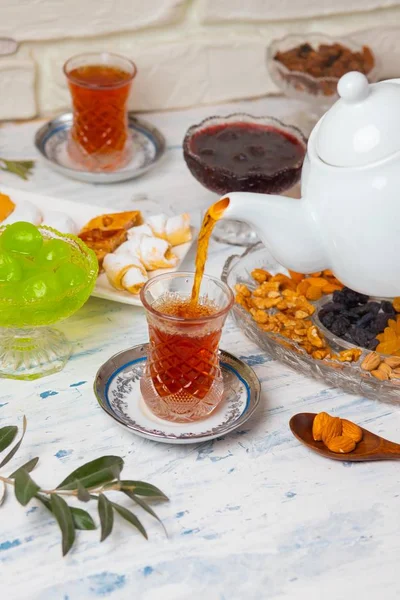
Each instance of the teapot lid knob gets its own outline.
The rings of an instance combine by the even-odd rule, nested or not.
[[[367,77],[362,73],[354,71],[355,72],[350,72],[341,77],[338,83],[338,94],[345,102],[354,103],[364,100],[369,95],[369,83]]]

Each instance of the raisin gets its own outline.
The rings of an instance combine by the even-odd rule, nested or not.
[[[387,325],[390,317],[391,316],[384,313],[379,313],[376,318],[375,321],[375,326],[374,328],[376,333],[379,333],[383,331]]]
[[[381,308],[383,312],[389,315],[395,315],[396,312],[394,308],[392,303],[389,301],[382,301],[381,304]]]
[[[341,292],[344,299],[344,303],[349,307],[354,307],[360,304],[365,304],[369,301],[369,297],[363,294],[354,291],[349,288],[346,287],[345,286]]]
[[[338,291],[338,290],[333,293],[332,298],[333,302],[338,304],[343,305],[345,301],[345,298],[342,290]]]
[[[321,314],[319,314],[319,317],[322,324],[329,329],[330,329],[335,319],[335,314],[332,312],[326,312],[328,313],[324,313],[321,317]]]
[[[351,313],[360,317],[364,315],[369,312],[368,303],[367,304],[361,305],[354,307],[351,309]]]
[[[327,302],[321,309],[319,313],[320,314],[324,311],[338,313],[342,311],[343,309],[343,305],[339,303],[335,302]]]
[[[375,317],[374,313],[369,312],[366,314],[358,320],[356,324],[358,328],[365,328],[370,325],[375,318]]]
[[[332,325],[331,329],[332,333],[333,333],[338,336],[341,337],[346,333],[350,326],[350,321],[345,317],[339,315],[335,320]]]
[[[372,338],[372,339],[368,344],[367,348],[371,350],[375,350],[379,343],[379,342],[376,338]]]
[[[375,316],[376,315],[379,313],[380,307],[380,303],[376,302],[368,302],[365,306],[367,309],[368,307],[368,312],[372,312]]]
[[[369,342],[376,337],[372,333],[364,329],[360,328],[356,328],[353,336],[354,342],[358,345],[362,347],[368,347]]]

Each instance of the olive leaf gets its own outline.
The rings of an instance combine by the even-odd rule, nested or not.
[[[153,497],[162,500],[168,501],[169,499],[162,491],[153,485],[142,481],[126,480],[120,480],[120,489],[124,491],[127,490],[134,492],[135,495]]]
[[[123,490],[124,493],[149,514],[155,518],[162,526],[166,535],[167,535],[167,532],[165,527],[161,520],[152,508],[148,505],[146,501],[136,495],[128,490]]]
[[[82,530],[93,530],[97,528],[90,514],[86,511],[82,509],[75,507],[70,507],[72,514],[75,529]]]
[[[82,509],[74,507],[70,507],[74,523],[75,529],[95,529],[96,526],[91,516],[87,512]],[[41,494],[37,493],[34,498],[38,499],[52,514],[53,512],[50,500],[45,496]]]
[[[98,499],[98,510],[101,526],[101,535],[100,542],[104,541],[109,535],[112,531],[114,519],[113,508],[112,504],[104,494],[100,493]]]
[[[16,453],[21,445],[26,432],[27,425],[27,421],[25,416],[24,414],[23,421],[23,428],[22,435],[19,441],[11,450],[6,456],[0,463],[0,468],[2,467],[10,461]]]
[[[86,488],[82,485],[80,481],[78,481],[77,494],[78,499],[83,502],[89,502],[91,498],[90,494]]]
[[[129,510],[123,506],[116,503],[112,502],[112,507],[116,510],[118,514],[130,523],[136,528],[140,531],[145,538],[148,539],[147,533],[145,529],[138,518]]]
[[[21,469],[25,470],[29,474],[36,466],[39,460],[39,457],[35,457],[23,465],[9,476],[10,479],[15,478],[16,473]]]
[[[59,495],[54,493],[51,496],[51,509],[59,525],[62,535],[62,553],[64,557],[67,554],[73,545],[75,538],[75,528],[72,513],[70,508],[63,498]]]
[[[39,486],[33,481],[28,473],[23,469],[19,469],[15,475],[14,489],[16,498],[21,505],[26,506],[29,502],[36,494],[40,490],[40,486]]]
[[[80,482],[82,487],[89,488],[98,486],[111,481],[119,476],[123,468],[124,463],[122,458],[115,456],[104,456],[89,462],[75,470],[56,487],[60,490],[76,490]]]
[[[0,165],[0,169],[4,171],[12,173],[24,180],[28,179],[34,166],[34,161],[26,160],[17,161],[15,160],[8,160],[0,157],[0,163],[4,163],[4,167]]]
[[[7,426],[0,429],[0,453],[4,450],[12,443],[16,436],[18,431],[18,427],[14,426]]]

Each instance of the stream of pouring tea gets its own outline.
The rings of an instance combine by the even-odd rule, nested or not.
[[[199,299],[200,289],[201,283],[205,268],[205,264],[207,259],[209,242],[212,232],[216,223],[220,220],[229,204],[229,197],[220,200],[211,206],[207,211],[203,220],[199,235],[195,263],[195,277],[192,290],[191,299],[191,306],[197,306]]]

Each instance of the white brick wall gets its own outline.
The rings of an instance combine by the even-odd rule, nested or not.
[[[399,5],[398,0],[278,0],[201,0],[201,9],[202,21],[206,23],[231,21],[238,22],[248,21],[253,22],[263,22],[294,19],[302,19],[330,15],[336,15],[369,11],[381,8],[393,7]]]
[[[182,16],[182,10],[186,0],[8,0],[0,0],[0,36],[11,36],[18,40],[42,40],[92,36],[122,31],[134,31],[148,27],[169,25]]]
[[[68,57],[81,52],[103,50],[125,54],[136,62],[139,71],[133,87],[131,107],[139,111],[178,108],[199,104],[208,104],[277,92],[268,75],[265,59],[266,50],[271,40],[291,32],[321,31],[335,35],[344,35],[356,31],[360,41],[367,40],[384,61],[383,76],[400,76],[400,50],[398,43],[400,28],[400,0],[270,0],[101,0],[0,0],[0,35],[13,36],[21,43],[19,53],[10,57],[0,57],[0,119],[31,117],[35,114],[49,114],[69,108],[69,96],[61,67]],[[380,24],[380,30],[370,30]]]

